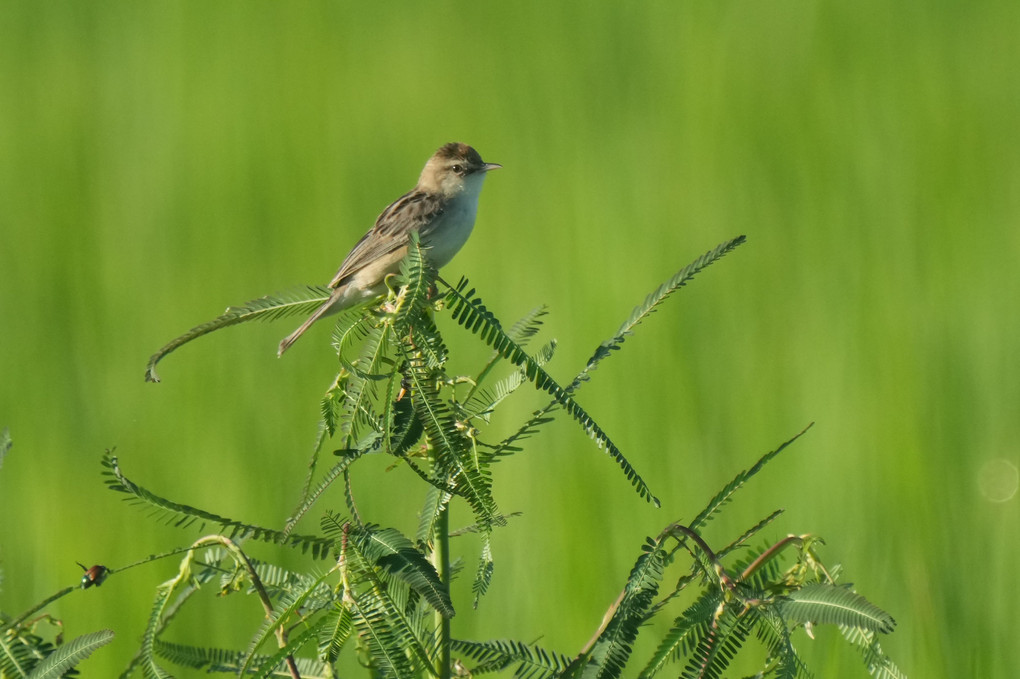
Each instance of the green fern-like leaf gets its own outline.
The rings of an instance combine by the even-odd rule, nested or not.
[[[346,385],[350,373],[344,368],[337,374],[329,388],[326,392],[320,404],[320,411],[322,418],[322,426],[329,437],[334,435],[339,424],[346,396]]]
[[[141,666],[145,679],[173,679],[171,675],[158,664],[156,657],[156,645],[159,635],[165,627],[166,621],[165,617],[170,601],[170,597],[174,591],[174,581],[168,581],[157,587],[156,598],[150,614],[147,626],[142,638],[142,642],[139,652],[138,662]],[[195,588],[190,586],[189,590],[193,592]]]
[[[365,307],[357,305],[341,311],[337,314],[332,333],[332,344],[338,355],[345,355],[351,346],[363,340],[370,331],[371,327],[375,324],[375,314],[365,313]]]
[[[179,581],[181,574],[157,587],[156,599],[150,613],[140,648],[127,667],[120,675],[120,679],[127,679],[134,675],[135,670],[140,667],[145,677],[171,677],[157,662],[157,650],[162,641],[159,637],[181,609],[199,588],[219,576],[223,569],[218,566],[224,555],[223,549],[214,548],[206,551],[198,561],[201,566],[197,572],[192,574],[192,582],[182,587]],[[170,600],[175,593],[177,598]]]
[[[348,584],[343,600],[349,611],[360,642],[366,645],[377,670],[388,676],[413,676],[413,672],[433,667],[434,638],[431,631],[422,626],[423,610],[413,603],[425,598],[408,594],[413,591],[407,582],[427,591],[432,585],[421,586],[420,564],[410,564],[415,560],[401,553],[408,543],[396,537],[394,532],[382,531],[370,526],[362,527],[340,521],[334,514],[323,518],[323,531],[341,543],[341,560],[344,570],[344,582]],[[385,540],[370,539],[383,535]],[[393,551],[398,544],[401,548]]]
[[[772,674],[777,679],[811,679],[812,676],[793,644],[791,631],[785,620],[773,606],[763,606],[749,609],[746,614],[752,618],[757,636],[769,648],[770,657],[766,660],[767,665],[773,665]]]
[[[527,382],[527,377],[524,371],[519,369],[498,382],[490,388],[473,389],[465,400],[462,407],[466,417],[480,417],[486,420],[491,412],[505,399]],[[539,349],[534,358],[542,367],[551,360],[556,347],[556,341],[551,341]]]
[[[248,538],[266,542],[282,544],[299,548],[303,551],[310,551],[315,558],[324,558],[329,555],[330,541],[315,536],[287,535],[280,531],[245,523],[224,517],[190,506],[174,502],[149,491],[130,480],[121,471],[117,458],[111,451],[106,451],[102,461],[106,485],[112,490],[127,494],[130,500],[143,503],[154,508],[161,513],[168,524],[181,528],[197,524],[202,525],[209,523],[218,526],[222,533],[233,539]]]
[[[373,322],[373,315],[365,313],[363,308],[358,306],[339,312],[333,333],[333,343],[344,366],[337,375],[322,401],[321,410],[325,427],[330,437],[334,435],[342,420],[350,423],[357,414],[371,417],[361,398],[365,383],[372,379],[373,366],[363,364],[359,367],[350,364],[344,357],[354,344],[365,341],[374,336],[377,344],[381,338],[378,336],[385,331],[382,323]],[[348,426],[346,430],[349,439],[353,437]],[[343,446],[350,447],[351,443],[348,439]]]
[[[311,583],[317,579],[306,573],[291,570],[276,564],[258,560],[248,557],[263,587],[271,599],[280,599],[288,593],[298,589],[310,588]],[[330,606],[334,599],[331,589],[327,586],[321,586],[317,588],[311,588],[310,595],[306,602],[306,607],[318,609]],[[233,577],[233,573],[226,573],[222,576],[220,586],[221,592],[229,589]]]
[[[432,665],[430,653],[432,646],[430,635],[423,635],[420,627],[414,619],[410,618],[405,607],[407,587],[386,587],[373,568],[352,544],[348,550],[351,587],[346,596],[360,640],[367,645],[370,655],[384,675],[397,677],[412,676],[413,672]]]
[[[591,416],[546,372],[544,368],[503,330],[498,320],[474,293],[473,289],[465,291],[467,280],[463,278],[458,286],[449,288],[447,301],[452,311],[452,318],[474,334],[517,367],[521,368],[528,379],[537,388],[553,396],[556,401],[584,430],[600,449],[604,449],[617,463],[640,496],[657,506],[660,502],[651,492],[647,485],[619,449]]]
[[[481,527],[476,523],[472,523],[450,531],[449,535],[451,538],[469,534],[477,534],[481,532]],[[523,512],[511,512],[500,515],[500,525],[507,523],[509,519],[519,517],[523,515]]]
[[[416,232],[410,238],[407,255],[401,263],[401,272],[398,280],[401,286],[401,293],[398,295],[393,323],[398,336],[407,337],[428,314],[432,306],[432,293],[437,275],[436,271],[425,257]],[[430,344],[418,348],[428,354],[430,367],[436,367],[445,362],[445,348],[441,349],[439,344]],[[438,332],[428,333],[434,338],[439,339]]]
[[[544,649],[534,645],[512,640],[494,640],[481,642],[460,640],[452,640],[452,651],[478,662],[471,670],[471,676],[503,671],[516,665],[513,676],[517,679],[553,679],[568,667],[570,660],[567,656]]]
[[[342,457],[321,479],[314,489],[307,490],[301,503],[295,509],[288,521],[288,527],[293,527],[311,508],[315,503],[337,479],[343,477],[354,462],[362,456],[362,451],[355,451]],[[281,538],[289,540],[291,532],[287,531],[281,534]]]
[[[350,449],[368,428],[380,432],[379,415],[375,409],[378,393],[378,387],[381,382],[388,382],[395,371],[389,355],[391,351],[390,342],[392,326],[381,322],[367,332],[360,352],[355,360],[347,364],[348,376],[343,385],[343,396],[340,409],[339,430],[343,435],[341,446]],[[341,354],[341,361],[346,361]]]
[[[704,593],[676,619],[670,629],[660,642],[652,657],[639,675],[639,679],[650,679],[668,664],[689,656],[709,632],[713,616],[722,600],[722,593],[716,590],[709,590]]]
[[[393,626],[400,623],[395,619],[390,617],[389,612],[395,609],[392,603],[388,605],[377,593],[370,592],[363,594],[350,594],[350,608],[353,614],[353,622],[361,640],[366,646],[374,668],[381,676],[404,677],[415,677],[415,669],[402,642],[402,636]]]
[[[419,516],[419,524],[416,533],[416,542],[421,546],[432,544],[434,540],[437,522],[441,513],[445,511],[453,494],[447,490],[443,490],[434,485],[430,485],[426,492],[425,502]]]
[[[350,610],[341,602],[336,602],[331,610],[326,614],[323,625],[320,629],[318,647],[320,657],[324,658],[326,662],[331,664],[336,662],[343,647],[350,638],[353,631],[353,620]]]
[[[454,611],[448,590],[433,566],[411,541],[395,529],[368,525],[361,527],[355,527],[350,531],[349,539],[355,542],[368,560],[373,562],[386,573],[402,581],[425,598],[431,606],[445,617],[453,617]]]
[[[236,650],[194,646],[157,640],[155,647],[156,653],[161,659],[178,666],[196,670],[204,670],[208,673],[221,673],[238,674],[243,653]],[[308,679],[328,676],[323,663],[317,660],[306,658],[295,658],[301,677]],[[279,668],[279,664],[268,666],[272,673],[267,676],[292,677],[291,672]],[[266,668],[271,656],[259,655],[254,663],[255,667]],[[300,643],[306,643],[307,639],[301,638]]]
[[[609,679],[621,676],[632,651],[632,645],[653,603],[663,576],[668,554],[660,541],[649,538],[643,548],[643,552],[636,562],[628,578],[622,595],[612,617],[586,655],[581,675],[582,679]]]
[[[251,641],[241,663],[239,674],[243,676],[253,667],[258,667],[258,650],[275,632],[278,628],[287,626],[292,617],[298,618],[310,599],[317,595],[330,592],[324,583],[333,571],[331,570],[321,574],[317,577],[304,577],[299,586],[285,590],[271,617],[265,618]],[[289,651],[278,658],[274,656],[270,661],[269,667],[276,667],[291,652],[295,651],[314,637],[314,625],[310,635],[307,627],[301,637],[300,643],[289,644],[284,649]]]
[[[716,617],[706,636],[701,640],[681,675],[681,679],[720,679],[727,668],[748,637],[752,625],[749,617],[743,616],[739,617],[727,608],[722,614]]]
[[[3,633],[0,633],[0,677],[26,677],[32,669],[44,655],[44,651],[36,647],[43,642],[36,636],[34,645],[31,639],[25,639],[25,635],[16,629],[12,630],[8,629],[7,621],[1,618]]]
[[[847,640],[855,646],[862,655],[870,675],[879,679],[907,679],[905,675],[882,650],[875,632],[857,627],[851,627],[840,625],[840,632]]]
[[[628,319],[622,324],[616,334],[599,345],[582,370],[565,389],[566,394],[571,397],[590,378],[590,374],[599,363],[621,347],[625,340],[639,323],[656,310],[661,303],[706,267],[734,249],[746,240],[744,236],[740,236],[717,247],[685,267],[649,295],[642,304],[635,308]],[[500,443],[493,455],[502,455],[519,451],[518,443],[533,435],[545,424],[552,420],[552,414],[561,404],[559,399],[554,398],[549,404],[533,413],[532,417],[522,425],[520,429]]]
[[[508,336],[521,346],[524,347],[539,331],[543,323],[543,319],[548,313],[548,308],[544,305],[532,309],[512,325],[507,331]],[[498,359],[500,356],[499,352],[494,352],[490,358],[490,362]],[[492,363],[487,363],[486,366],[490,365]]]
[[[782,451],[807,432],[813,426],[813,422],[803,430],[782,444],[777,448],[765,454],[751,468],[742,471],[718,493],[712,499],[709,503],[689,524],[689,528],[696,531],[707,523],[723,506],[729,502],[735,493]]]
[[[776,510],[748,529],[742,534],[725,546],[716,552],[716,558],[720,560],[729,554],[745,546],[749,540],[760,533],[763,529],[769,525],[785,512],[781,509]]]
[[[294,660],[300,676],[306,679],[313,679],[317,677],[334,677],[332,668],[327,668],[323,663],[304,659],[304,663],[299,663],[297,659],[293,657],[295,653],[315,639],[323,622],[321,619],[307,625],[300,632],[289,639],[285,646],[277,649],[272,656],[257,656],[254,660],[253,666],[260,668],[257,675],[257,679],[268,679],[272,677],[293,677],[286,663],[289,657]]]
[[[154,646],[155,652],[160,658],[176,665],[198,670],[203,669],[210,673],[215,672],[223,672],[236,673],[239,667],[239,663],[242,655],[239,651],[224,649],[193,646],[157,640]]]
[[[472,446],[449,406],[439,395],[433,372],[419,355],[414,353],[415,345],[405,342],[403,349],[413,390],[412,402],[417,417],[421,423],[433,448],[435,459],[433,474],[439,485],[466,499],[480,525],[488,527],[497,522],[498,511],[491,490],[491,480],[488,470],[479,463]],[[419,326],[428,320],[422,317]]]
[[[746,241],[746,237],[741,235],[714,248],[686,266],[648,295],[642,304],[638,305],[613,336],[600,344],[589,359],[584,369],[579,373],[568,387],[568,393],[572,393],[584,382],[590,379],[590,374],[598,365],[603,360],[621,347],[627,337],[633,334],[634,328],[652,313],[670,296],[693,279],[695,275]]]
[[[386,414],[387,427],[386,432],[389,436],[386,440],[385,452],[396,457],[405,457],[412,448],[420,439],[424,432],[424,428],[420,420],[415,416],[412,399],[405,394],[400,394],[398,390],[401,385],[403,372],[394,374],[387,397],[388,410]]]
[[[887,613],[847,587],[823,583],[812,583],[804,586],[788,595],[788,600],[781,605],[781,612],[786,619],[795,623],[833,624],[860,628],[870,631],[884,633],[892,632],[895,627],[895,620]]]
[[[254,320],[272,320],[296,314],[308,314],[320,306],[329,296],[329,289],[322,286],[307,286],[255,299],[240,306],[231,306],[222,314],[216,318],[193,328],[184,334],[172,340],[151,356],[146,366],[145,379],[150,382],[160,382],[155,369],[157,364],[166,356],[177,349],[197,338],[223,328]]]
[[[494,567],[494,560],[492,554],[490,535],[488,531],[480,530],[481,543],[481,547],[478,566],[476,570],[476,574],[472,584],[473,600],[473,607],[477,608],[481,599],[486,593],[491,583]]]
[[[549,313],[544,305],[533,309],[515,323],[507,330],[507,334],[511,339],[522,347],[526,346],[533,337],[537,334],[543,323],[542,318]],[[474,385],[464,401],[469,401],[482,384],[493,369],[504,358],[499,351],[494,351],[490,357],[474,379]]]
[[[69,642],[58,647],[36,666],[28,676],[28,679],[59,679],[68,671],[90,655],[98,648],[111,642],[114,636],[112,630],[103,630],[80,636]]]

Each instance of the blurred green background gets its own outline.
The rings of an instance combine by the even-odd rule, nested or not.
[[[466,141],[505,167],[486,182],[475,235],[444,273],[469,276],[491,309],[508,322],[542,302],[552,307],[545,334],[561,342],[551,373],[567,380],[648,292],[690,260],[722,241],[745,232],[749,243],[705,273],[650,319],[579,395],[664,502],[658,511],[637,498],[614,465],[569,422],[558,422],[496,471],[500,508],[524,514],[495,535],[496,572],[491,593],[475,612],[462,582],[453,632],[467,638],[511,637],[572,654],[588,639],[621,586],[645,536],[694,513],[735,473],[813,420],[817,426],[755,480],[705,537],[721,544],[776,507],[788,511],[766,534],[816,533],[830,541],[822,555],[900,623],[882,645],[911,677],[1011,677],[1020,675],[1016,565],[1020,560],[1020,522],[1015,475],[1020,449],[1020,4],[1013,2],[673,2],[638,3],[151,3],[5,2],[0,9],[0,420],[16,442],[0,473],[0,606],[14,614],[81,577],[76,561],[119,566],[200,536],[156,524],[102,486],[101,451],[115,446],[128,476],[175,500],[248,521],[279,527],[296,502],[314,437],[319,399],[335,370],[324,326],[277,361],[276,344],[298,320],[226,330],[184,348],[162,363],[160,386],[142,383],[144,362],[162,343],[233,304],[297,284],[325,283],[383,206],[412,186],[425,159],[445,141]],[[111,626],[119,637],[83,664],[84,676],[114,676],[135,650],[157,585],[176,571],[176,562],[133,569],[53,605],[69,636]],[[367,461],[354,475],[366,517],[413,532],[420,488],[404,468],[388,472],[382,459]],[[255,600],[213,601],[211,595],[183,616],[172,639],[242,645],[262,619]],[[866,676],[860,660],[829,630],[802,645],[819,676]],[[447,336],[466,372],[486,353],[447,321]],[[522,392],[496,425],[507,428],[545,400]],[[254,546],[255,555],[299,566],[301,557]],[[473,569],[477,545],[456,545]],[[342,505],[335,492],[318,509]]]

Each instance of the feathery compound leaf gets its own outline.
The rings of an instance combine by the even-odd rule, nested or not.
[[[333,514],[323,518],[323,530],[340,538],[341,554],[338,562],[343,572],[342,578],[346,586],[343,602],[351,613],[354,627],[358,630],[359,647],[366,646],[377,668],[385,676],[406,677],[417,676],[413,673],[427,667],[430,674],[436,674],[433,666],[434,634],[422,621],[427,609],[420,603],[425,599],[414,592],[420,590],[432,597],[433,584],[438,578],[425,577],[433,581],[423,585],[421,562],[405,550],[410,543],[397,532],[343,522]]]
[[[196,557],[190,548],[176,576],[158,586],[156,590],[156,599],[148,620],[140,648],[121,675],[121,679],[126,679],[132,675],[137,668],[141,667],[145,678],[172,679],[171,675],[161,668],[156,661],[156,648],[160,643],[159,636],[194,593],[203,585],[211,581],[223,571],[217,567],[224,555],[223,550],[216,548],[207,551],[203,558],[198,558],[197,562],[202,566],[195,574],[191,569],[190,565]],[[191,582],[182,586],[182,580],[191,575]],[[168,603],[176,591],[177,595],[172,604]]]
[[[320,410],[322,417],[322,426],[329,437],[333,436],[339,424],[340,418],[344,410],[346,395],[346,385],[350,377],[350,372],[343,368],[337,375],[321,401]]]
[[[636,562],[628,578],[624,591],[615,606],[615,611],[586,656],[582,677],[586,679],[615,678],[621,676],[632,650],[632,645],[654,602],[669,557],[660,540],[649,539],[643,547],[643,552]]]
[[[697,273],[747,240],[744,236],[740,236],[718,246],[682,269],[670,279],[648,295],[643,303],[634,309],[631,315],[620,327],[614,336],[600,344],[582,370],[565,389],[566,394],[571,397],[581,385],[590,379],[590,374],[600,362],[620,348],[626,338],[641,321],[655,310],[664,300],[694,277]],[[492,456],[504,455],[519,450],[516,443],[536,433],[539,428],[553,419],[550,415],[561,405],[560,399],[555,398],[549,404],[534,413],[530,419],[516,432],[502,441]]]
[[[491,479],[486,468],[478,464],[470,441],[454,416],[448,404],[439,395],[432,372],[421,357],[412,353],[415,347],[404,344],[404,350],[413,391],[412,404],[417,417],[421,422],[435,454],[434,472],[435,482],[467,500],[479,524],[485,530],[499,522],[497,508],[491,489]]]
[[[235,650],[194,646],[157,640],[155,644],[155,651],[159,657],[173,664],[191,669],[204,670],[208,673],[224,673],[237,674],[243,653]],[[302,677],[318,677],[325,676],[323,662],[306,658],[295,658],[297,666]],[[256,657],[255,667],[266,668],[266,663],[270,660],[269,656],[261,655]],[[274,676],[288,677],[293,675],[286,671],[279,671]],[[297,640],[303,643],[308,640],[303,636]],[[289,643],[286,651],[291,651],[292,647]]]
[[[702,639],[681,675],[681,679],[719,679],[746,640],[752,626],[751,619],[747,616],[739,617],[728,608],[715,618],[707,635]]]
[[[494,560],[492,554],[490,532],[482,530],[480,534],[482,544],[479,559],[479,563],[474,580],[472,584],[472,590],[474,595],[473,604],[473,608],[478,608],[481,597],[485,595],[490,585],[494,569]]]
[[[847,640],[856,646],[861,653],[871,676],[880,679],[907,679],[905,675],[882,650],[874,632],[856,627],[840,626],[841,633]]]
[[[513,364],[521,368],[528,379],[535,387],[552,395],[559,406],[564,408],[594,441],[599,448],[603,448],[618,464],[641,497],[659,507],[659,501],[651,492],[647,485],[618,448],[589,414],[547,373],[539,362],[531,356],[503,330],[498,320],[474,294],[474,290],[463,291],[467,286],[467,280],[463,278],[456,288],[450,287],[447,297],[453,319],[476,335]]]
[[[307,625],[300,633],[289,639],[285,646],[276,650],[272,656],[267,657],[257,656],[255,660],[255,667],[261,667],[257,679],[267,679],[271,677],[294,677],[287,664],[289,658],[294,659],[300,677],[325,677],[332,676],[332,668],[327,668],[323,663],[310,659],[301,659],[293,658],[293,654],[315,639],[324,620],[320,619]]]
[[[290,618],[300,619],[300,611],[305,608],[310,598],[321,599],[332,591],[324,582],[334,571],[329,570],[314,578],[304,577],[299,585],[284,591],[279,603],[272,615],[265,617],[259,629],[249,643],[248,651],[243,658],[238,674],[244,676],[252,667],[259,667],[257,650],[280,628],[287,628]],[[315,636],[316,628],[306,628],[300,639],[293,639],[285,648],[286,652],[278,658],[274,655],[270,660],[270,668],[275,667],[288,655]],[[314,605],[306,608],[316,608]]]
[[[480,663],[470,670],[472,676],[502,671],[516,664],[513,676],[517,679],[554,679],[570,664],[570,659],[566,656],[536,646],[513,640],[493,640],[482,642],[459,640],[452,640],[452,650]]]
[[[488,417],[501,402],[527,381],[527,377],[523,369],[518,369],[489,388],[473,388],[466,397],[462,406],[463,412],[469,417],[480,417],[488,421]],[[556,343],[554,339],[541,347],[533,358],[543,366],[551,360],[556,347]]]
[[[349,607],[352,612],[354,625],[371,658],[375,671],[386,677],[415,677],[415,670],[402,642],[403,636],[393,627],[400,626],[400,620],[389,613],[395,608],[384,603],[384,599],[377,594],[370,592],[363,594],[351,593]]]
[[[242,655],[240,651],[224,649],[200,647],[176,643],[172,643],[157,639],[154,645],[154,649],[157,656],[174,664],[192,669],[205,669],[209,672],[225,672],[236,673]]]
[[[704,593],[680,616],[675,619],[672,627],[663,638],[651,659],[639,675],[639,679],[650,679],[666,665],[690,654],[708,634],[714,614],[722,600],[722,594],[718,591],[709,590]]]
[[[375,315],[371,313],[365,313],[365,308],[359,304],[340,311],[337,315],[331,337],[331,343],[339,355],[345,354],[349,346],[363,339],[373,326],[376,319]]]
[[[111,642],[114,636],[112,630],[102,630],[97,632],[80,636],[71,641],[58,647],[35,667],[33,671],[28,675],[28,679],[58,679],[98,648]]]
[[[721,561],[724,556],[742,547],[748,541],[776,519],[785,511],[780,509],[774,511],[728,544],[716,552],[716,558]]]
[[[223,328],[254,320],[273,320],[289,315],[310,313],[320,306],[329,296],[329,289],[322,286],[308,286],[255,299],[240,306],[231,306],[222,314],[213,320],[195,327],[171,341],[150,357],[146,367],[145,380],[149,382],[160,382],[159,378],[155,370],[157,364],[167,355],[187,343],[197,338]]]
[[[353,623],[358,632],[359,639],[367,648],[377,668],[384,676],[409,677],[422,668],[431,668],[432,662],[430,652],[433,640],[432,635],[418,624],[417,616],[409,613],[407,608],[409,588],[401,581],[393,578],[383,580],[379,566],[360,549],[359,540],[346,541],[341,562],[346,569],[344,579],[349,585],[343,598],[353,616]]]
[[[453,494],[431,484],[427,489],[424,505],[419,516],[419,524],[416,534],[416,540],[421,545],[431,544],[435,538],[437,524],[439,517],[446,509]]]
[[[106,485],[112,490],[130,495],[129,500],[138,501],[153,507],[163,514],[167,523],[180,528],[187,527],[197,523],[203,525],[207,522],[218,526],[222,533],[233,539],[250,538],[261,541],[298,547],[304,551],[310,550],[315,558],[326,558],[332,543],[328,540],[312,536],[285,534],[281,531],[243,523],[186,505],[177,503],[157,495],[138,485],[123,475],[116,456],[107,450],[102,461]]]
[[[342,386],[344,396],[341,401],[339,427],[344,436],[341,444],[343,448],[350,448],[364,432],[366,427],[379,431],[378,414],[373,410],[380,381],[389,379],[393,372],[392,361],[388,359],[390,336],[393,328],[387,324],[380,324],[368,332],[364,345],[355,361],[348,365],[349,373]]]
[[[412,398],[400,393],[403,373],[394,374],[387,397],[388,409],[386,416],[386,431],[385,452],[396,457],[405,458],[408,452],[420,439],[424,432],[424,428],[421,422],[416,416],[411,402]]]
[[[157,589],[156,599],[151,610],[147,626],[142,638],[142,642],[137,661],[141,665],[145,679],[171,679],[172,675],[166,672],[156,661],[156,654],[155,649],[159,634],[163,631],[166,623],[164,615],[168,608],[170,597],[174,590],[176,579],[162,583]],[[187,591],[194,592],[198,587],[190,586]]]
[[[589,359],[585,367],[566,390],[571,393],[579,387],[581,383],[589,379],[589,375],[602,360],[618,349],[641,321],[656,310],[658,306],[677,290],[685,285],[698,273],[746,241],[746,237],[741,235],[725,243],[706,253],[686,266],[648,295],[642,304],[635,307],[630,316],[620,327],[615,335],[601,344]]]
[[[696,531],[709,521],[720,508],[725,505],[744,484],[759,472],[769,462],[783,450],[807,432],[813,426],[812,422],[800,432],[774,450],[767,453],[763,456],[750,468],[741,472],[714,497],[710,502],[689,524],[689,528]]]
[[[7,619],[0,618],[4,631],[0,635],[0,677],[24,677],[38,661],[38,656],[36,647],[26,641],[24,628],[15,627],[11,629],[7,628],[8,623]]]
[[[288,525],[293,526],[300,520],[329,487],[350,468],[351,464],[362,456],[362,451],[355,451],[341,458],[325,475],[315,488],[309,491],[300,505],[296,508],[288,521]],[[289,531],[285,535],[289,538]]]
[[[522,347],[526,346],[531,339],[536,335],[542,324],[542,317],[548,314],[547,307],[543,305],[535,308],[530,311],[523,317],[513,324],[507,332],[508,336]],[[475,383],[465,399],[466,402],[471,399],[475,392],[483,382],[491,371],[503,357],[499,351],[493,351],[492,355],[475,378]]]
[[[400,266],[401,293],[397,300],[397,309],[394,322],[398,335],[407,335],[415,324],[419,323],[421,319],[431,307],[431,294],[436,278],[436,271],[424,256],[417,233],[412,231],[408,247],[408,252]]]
[[[448,589],[440,579],[436,569],[409,539],[393,528],[381,528],[370,524],[363,527],[352,527],[349,534],[351,540],[355,542],[368,560],[393,577],[403,582],[424,597],[431,606],[445,617],[453,617],[454,611]]]
[[[895,628],[895,620],[886,612],[846,587],[822,583],[811,583],[788,595],[788,600],[782,603],[781,610],[783,616],[792,622],[798,623],[833,624],[860,628],[874,632],[889,633]]]
[[[811,679],[812,675],[793,645],[791,631],[785,620],[773,606],[751,608],[745,613],[754,619],[757,636],[768,647],[772,661],[775,665],[774,672],[776,679],[796,679],[800,677]]]
[[[325,615],[324,623],[319,632],[318,645],[319,655],[331,664],[336,662],[343,647],[351,636],[353,629],[353,622],[351,614],[347,607],[341,602],[336,602],[330,611]]]

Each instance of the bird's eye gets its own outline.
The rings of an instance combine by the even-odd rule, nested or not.
[[[459,174],[463,174],[463,166],[459,164],[454,164],[451,169],[456,173]]]

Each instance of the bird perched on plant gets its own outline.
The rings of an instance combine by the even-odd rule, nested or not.
[[[485,163],[475,149],[463,143],[449,143],[438,149],[425,165],[415,188],[391,204],[380,214],[372,228],[357,243],[344,260],[329,286],[332,290],[329,298],[296,330],[280,343],[277,355],[281,355],[319,318],[382,295],[385,291],[385,276],[398,272],[400,263],[407,253],[410,233],[417,231],[427,259],[437,270],[448,263],[466,242],[474,226],[479,195],[487,172],[500,168],[499,164]]]

